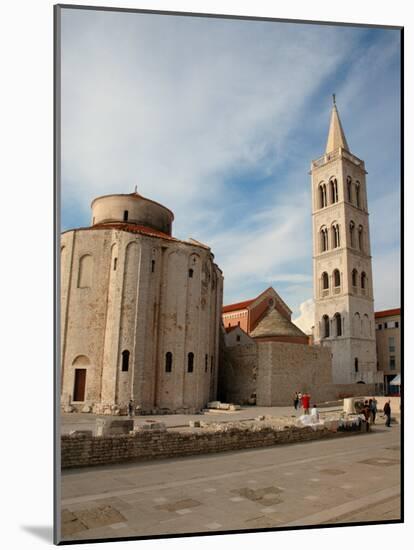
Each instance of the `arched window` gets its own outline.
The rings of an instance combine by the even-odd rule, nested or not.
[[[123,214],[123,221],[128,221],[128,217],[129,213],[128,210],[125,210]]]
[[[354,361],[354,367],[355,373],[358,373],[359,369],[358,360],[358,358],[355,358]]]
[[[358,208],[361,206],[360,201],[360,184],[357,180],[355,186],[356,200],[356,204]]]
[[[92,256],[90,255],[85,255],[80,258],[79,262],[78,283],[78,288],[90,288],[92,285],[92,267],[93,269]]]
[[[122,364],[121,368],[122,372],[127,372],[129,368],[129,359],[130,353],[128,350],[124,350],[122,353]]]
[[[331,199],[331,203],[335,203],[338,202],[338,188],[337,181],[335,178],[330,180],[330,189]]]
[[[205,354],[205,372],[207,372],[208,368],[208,354]]]
[[[349,225],[350,241],[350,246],[353,247],[354,247],[354,235],[355,225],[353,221],[351,221]]]
[[[325,290],[329,289],[329,278],[327,273],[325,271],[322,275],[322,289]]]
[[[335,313],[334,318],[334,323],[336,331],[336,336],[341,336],[342,334],[342,321],[340,313]]]
[[[326,184],[322,183],[319,186],[319,207],[322,208],[327,206],[327,195]]]
[[[358,245],[360,250],[363,251],[363,228],[361,224],[358,229]]]
[[[355,287],[357,286],[357,281],[358,273],[356,269],[353,269],[352,274],[352,286]]]
[[[340,273],[338,269],[335,269],[333,272],[334,287],[340,287],[341,282],[340,279]]]
[[[334,224],[331,229],[332,237],[333,248],[338,248],[340,245],[340,237],[339,226],[338,224]]]
[[[361,287],[362,289],[366,289],[366,283],[367,281],[366,274],[367,273],[363,272],[361,274]]]
[[[352,203],[352,180],[348,175],[347,180],[347,190],[348,202],[351,203]]]
[[[358,336],[357,337],[361,336],[361,331],[362,333],[361,326],[361,320],[360,315],[357,311],[354,315],[353,321],[354,321],[353,325],[354,325],[353,329],[354,336]]]
[[[188,355],[187,373],[192,373],[194,369],[194,354],[193,352],[189,352]]]
[[[328,229],[326,228],[322,228],[320,232],[321,238],[321,251],[327,251],[328,249]]]
[[[329,329],[329,319],[328,315],[324,315],[322,319],[322,324],[323,336],[321,337],[325,338],[329,337],[330,332]]]
[[[172,352],[167,352],[165,358],[165,371],[169,373],[172,372],[172,365],[173,357]]]
[[[188,275],[190,279],[191,278],[193,277],[193,273],[194,273],[193,269],[189,269],[188,271]]]

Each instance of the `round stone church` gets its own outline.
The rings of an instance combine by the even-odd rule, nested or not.
[[[61,357],[62,405],[68,410],[84,410],[99,413],[124,412],[130,399],[145,412],[158,411],[174,412],[199,410],[216,397],[217,389],[220,323],[223,294],[223,276],[209,247],[195,240],[182,241],[172,236],[173,213],[166,207],[135,192],[131,194],[117,194],[98,197],[92,201],[92,223],[90,227],[73,229],[63,233],[61,240]]]

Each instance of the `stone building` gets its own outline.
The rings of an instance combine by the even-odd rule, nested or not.
[[[295,325],[291,321],[292,311],[273,288],[269,287],[255,298],[241,302],[236,303],[223,306],[222,314],[223,324],[226,330],[233,327],[240,327],[245,333],[258,340],[267,341],[274,341],[305,344],[308,344],[308,337]]]
[[[401,344],[400,340],[401,320],[401,312],[399,308],[375,312],[376,343],[377,349],[377,366],[379,371],[383,377],[384,389],[385,394],[399,393],[399,387],[390,385],[390,383],[397,375],[401,373]]]
[[[219,377],[219,396],[221,400],[242,404],[256,404],[260,406],[274,406],[291,404],[294,391],[310,392],[315,400],[326,400],[332,397],[331,351],[318,346],[310,346],[308,336],[291,322],[291,310],[271,286],[256,298],[223,307],[223,322],[225,330],[225,349],[222,355]]]
[[[325,154],[311,163],[313,238],[313,252],[315,323],[314,341],[332,350],[333,376],[334,383],[348,384],[357,382],[372,383],[382,382],[376,367],[372,272],[366,182],[366,172],[364,162],[351,153],[343,130],[336,105],[334,100]]]
[[[92,202],[92,226],[65,231],[61,238],[61,366],[62,400],[64,406],[77,410],[93,410],[100,413],[125,409],[130,399],[144,410],[197,410],[216,397],[223,284],[222,272],[215,263],[210,248],[194,240],[184,241],[172,237],[173,212],[162,205],[136,193],[100,196]]]

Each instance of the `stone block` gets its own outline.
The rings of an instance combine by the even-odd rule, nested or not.
[[[230,408],[230,404],[226,403],[220,403],[218,408],[220,409],[218,410],[229,410]]]
[[[69,435],[72,437],[92,437],[92,430],[73,430],[69,432]]]
[[[219,408],[219,407],[221,403],[220,401],[212,401],[207,403],[207,408],[211,409],[215,409]]]
[[[63,409],[64,412],[67,413],[72,413],[74,411],[74,407],[70,405],[65,405]]]
[[[82,409],[81,410],[82,413],[91,413],[92,411],[92,407],[89,405],[84,405]]]
[[[241,406],[237,404],[230,404],[230,410],[232,411],[241,410]]]
[[[97,418],[96,421],[96,427],[95,432],[97,436],[114,435],[123,434],[127,434],[134,429],[134,421],[130,419],[126,420],[109,420]]]
[[[258,421],[263,421],[265,420],[265,416],[263,415],[259,415],[261,416],[258,416],[254,419]]]
[[[195,427],[201,427],[201,424],[199,420],[193,420],[189,421],[189,426],[194,428]]]

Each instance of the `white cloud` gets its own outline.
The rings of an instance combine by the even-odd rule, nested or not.
[[[312,334],[312,328],[314,325],[314,303],[313,299],[308,299],[300,304],[300,315],[296,318],[291,321],[297,326],[304,332],[307,334]]]

